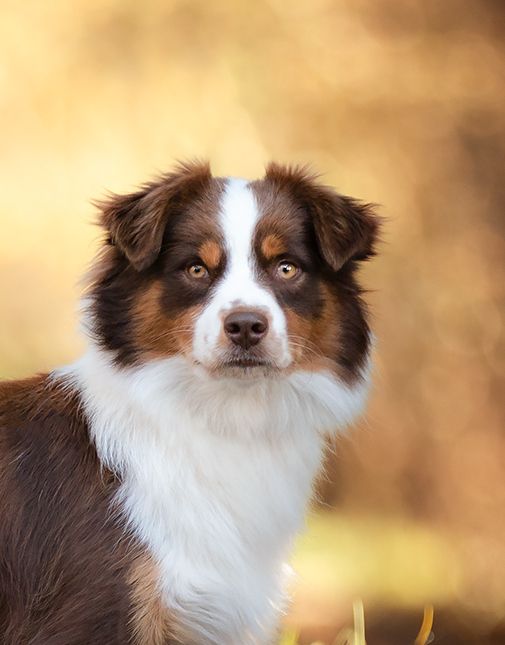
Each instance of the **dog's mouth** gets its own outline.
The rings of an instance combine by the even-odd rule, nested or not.
[[[279,370],[273,362],[263,359],[247,357],[228,359],[222,362],[218,368],[217,373],[234,378],[247,378],[251,377],[256,378],[268,376]]]
[[[274,361],[264,357],[250,355],[240,355],[238,354],[224,357],[207,370],[216,377],[236,378],[240,379],[249,377],[258,378],[268,376],[279,371],[278,367]]]
[[[204,370],[210,376],[214,378],[235,379],[253,379],[274,377],[284,372],[287,366],[283,362],[278,360],[278,357],[264,348],[260,347],[254,347],[247,350],[231,347],[211,359],[212,360],[201,361],[192,356],[193,364]]]
[[[243,368],[270,367],[273,365],[268,361],[251,357],[245,357],[243,358],[234,358],[230,360],[223,363],[221,367],[228,368],[228,367],[235,368]]]

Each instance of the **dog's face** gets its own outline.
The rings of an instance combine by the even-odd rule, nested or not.
[[[357,262],[372,255],[378,224],[370,208],[320,185],[304,171],[270,165],[263,179],[251,182],[213,177],[207,165],[185,165],[127,196],[114,196],[100,205],[108,238],[104,253],[94,269],[90,291],[92,329],[100,345],[113,353],[119,365],[139,364],[154,359],[179,355],[215,377],[256,377],[303,370],[331,370],[348,382],[358,377],[368,354],[369,334],[363,303],[354,276]]]

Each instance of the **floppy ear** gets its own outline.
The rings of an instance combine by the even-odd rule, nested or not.
[[[313,223],[316,239],[321,256],[331,269],[337,271],[350,260],[363,260],[374,255],[374,248],[380,225],[380,220],[374,212],[372,205],[359,202],[358,200],[339,194],[332,189],[317,183],[317,177],[303,168],[282,166],[271,163],[267,168],[266,177],[288,188],[292,195],[309,213]]]
[[[94,202],[101,212],[100,223],[107,231],[111,243],[119,249],[137,271],[142,271],[150,267],[159,256],[167,223],[171,211],[175,209],[185,200],[189,199],[204,187],[211,179],[211,172],[208,163],[196,163],[180,164],[175,170],[141,186],[139,190],[133,193],[124,195],[112,195],[102,201]]]

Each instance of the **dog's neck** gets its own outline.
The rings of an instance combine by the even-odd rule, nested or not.
[[[236,643],[266,643],[282,599],[281,568],[296,532],[301,528],[315,476],[320,467],[325,435],[349,423],[362,409],[368,385],[366,377],[351,389],[329,373],[298,372],[285,377],[257,379],[253,381],[215,379],[196,369],[182,356],[155,361],[136,368],[116,368],[107,354],[92,345],[82,359],[68,370],[66,376],[80,392],[93,441],[103,464],[118,474],[123,482],[119,497],[130,528],[160,567],[160,590],[167,608],[177,611],[183,642]],[[243,641],[245,632],[251,633],[251,641]],[[223,615],[223,607],[229,608],[229,615]]]
[[[151,438],[153,442],[163,442],[168,433],[177,431],[178,426],[189,424],[193,433],[210,433],[245,443],[262,439],[272,443],[312,433],[323,435],[343,429],[361,413],[368,393],[369,385],[368,366],[359,382],[350,387],[329,372],[296,372],[286,376],[263,377],[254,379],[221,379],[212,377],[183,357],[179,356],[149,362],[137,367],[119,368],[115,366],[111,356],[90,343],[87,351],[80,360],[65,371],[76,380],[88,415],[99,454],[111,466],[114,462],[113,443],[120,439],[124,450],[132,433],[154,432]],[[124,428],[127,436],[115,436],[119,426]],[[96,426],[99,417],[101,427]]]

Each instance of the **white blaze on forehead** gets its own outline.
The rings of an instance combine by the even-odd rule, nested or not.
[[[259,213],[255,197],[247,181],[242,179],[230,178],[227,182],[220,213],[220,224],[224,234],[228,261],[227,272],[228,276],[246,271],[250,272],[254,271],[253,260],[253,244],[255,227],[259,218]]]
[[[258,281],[254,244],[256,226],[261,216],[255,196],[248,182],[244,179],[230,178],[226,182],[225,190],[221,200],[219,223],[224,239],[226,259],[226,269],[209,302],[195,325],[194,349],[195,357],[205,363],[211,361],[219,350],[218,345],[224,315],[235,307],[248,307],[260,309],[268,316],[270,325],[268,335],[264,342],[275,360],[281,366],[287,366],[291,360],[287,344],[285,315],[273,294]]]

